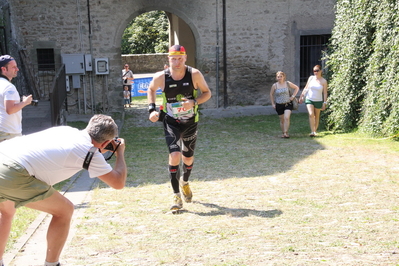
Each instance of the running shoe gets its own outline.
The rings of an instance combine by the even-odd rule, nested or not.
[[[181,197],[180,197],[176,195],[174,195],[174,199],[173,200],[174,202],[170,209],[171,209],[172,212],[178,211],[183,208],[183,203]]]
[[[179,181],[179,182],[181,189],[182,192],[184,197],[185,202],[190,203],[192,202],[192,192],[188,183],[189,182],[184,182],[181,177]]]

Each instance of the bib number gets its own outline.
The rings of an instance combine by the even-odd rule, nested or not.
[[[178,103],[171,103],[172,111],[174,117],[176,118],[184,116],[188,116],[192,114],[193,113],[193,109],[191,108],[187,110],[183,107],[181,102],[176,102]]]

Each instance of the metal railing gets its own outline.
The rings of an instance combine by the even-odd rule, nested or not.
[[[65,65],[62,65],[60,69],[57,72],[54,78],[53,77],[53,82],[49,92],[50,104],[51,116],[51,120],[52,126],[65,125],[66,123],[65,112],[69,110],[67,110],[67,101],[66,80]]]
[[[32,64],[31,63],[30,68],[33,73],[35,81],[37,84],[36,86],[38,95],[41,100],[48,100],[53,89],[53,83],[63,65],[59,66],[61,65],[54,66],[54,64],[52,69],[48,68],[49,69],[40,69],[40,66],[36,64]]]

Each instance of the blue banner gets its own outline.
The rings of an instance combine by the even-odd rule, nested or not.
[[[147,96],[147,92],[149,85],[153,78],[151,77],[147,77],[149,78],[135,78],[132,82],[131,98],[132,97],[143,96]],[[157,96],[158,95],[162,94],[162,90],[160,89],[159,88],[156,92]]]

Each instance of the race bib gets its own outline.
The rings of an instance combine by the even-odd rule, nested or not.
[[[183,107],[181,102],[177,102],[175,103],[171,103],[172,112],[174,117],[176,118],[186,116],[190,116],[193,112],[193,108],[191,108],[187,110],[184,108]]]

